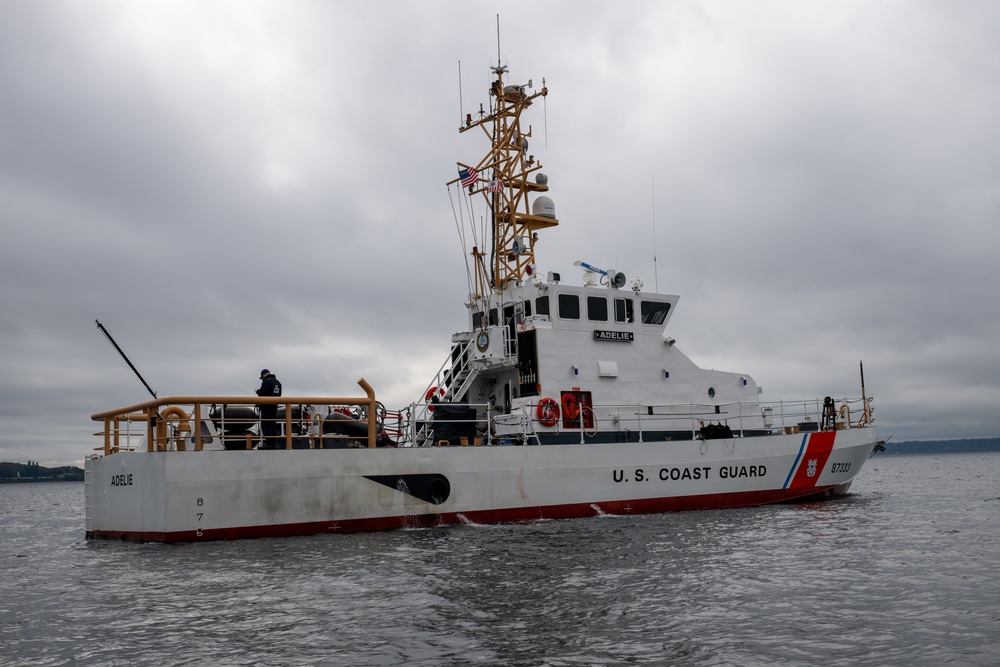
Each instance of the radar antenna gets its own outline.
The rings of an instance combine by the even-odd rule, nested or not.
[[[578,260],[574,262],[574,266],[579,266],[588,272],[598,274],[603,276],[607,279],[608,285],[614,289],[619,289],[626,284],[627,278],[624,273],[619,272],[613,269],[605,270]]]

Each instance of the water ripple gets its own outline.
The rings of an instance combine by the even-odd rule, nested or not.
[[[75,484],[29,484],[0,486],[0,563],[4,593],[0,600],[0,665],[470,665],[604,665],[608,664],[789,665],[877,665],[998,664],[1000,652],[993,640],[1000,618],[996,608],[1000,504],[990,474],[1000,455],[955,455],[947,457],[881,457],[867,467],[851,496],[839,502],[641,516],[613,516],[495,526],[466,525],[365,534],[174,545],[97,542],[83,540],[82,486]]]

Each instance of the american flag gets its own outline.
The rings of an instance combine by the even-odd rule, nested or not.
[[[478,181],[478,175],[475,169],[471,167],[467,168],[459,169],[459,175],[463,187],[471,187]]]
[[[491,192],[502,192],[504,189],[504,185],[501,179],[497,179],[489,182],[487,189]]]

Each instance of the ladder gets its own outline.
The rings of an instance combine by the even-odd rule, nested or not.
[[[84,468],[85,496],[85,528],[86,534],[90,534],[92,530],[92,507],[93,503],[92,496],[92,474],[90,460],[94,455],[88,455]]]

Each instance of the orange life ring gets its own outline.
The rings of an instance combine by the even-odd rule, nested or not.
[[[566,420],[572,421],[577,419],[580,415],[580,407],[577,395],[571,392],[562,394],[562,409]]]
[[[559,418],[559,405],[552,397],[545,397],[540,400],[537,406],[537,414],[539,422],[544,426],[549,427],[554,426],[557,422]]]
[[[424,402],[429,404],[427,407],[428,411],[433,412],[434,408],[433,405],[430,405],[431,402],[436,393],[440,393],[440,397],[444,397],[445,393],[445,389],[440,389],[436,386],[432,386],[425,394]]]

